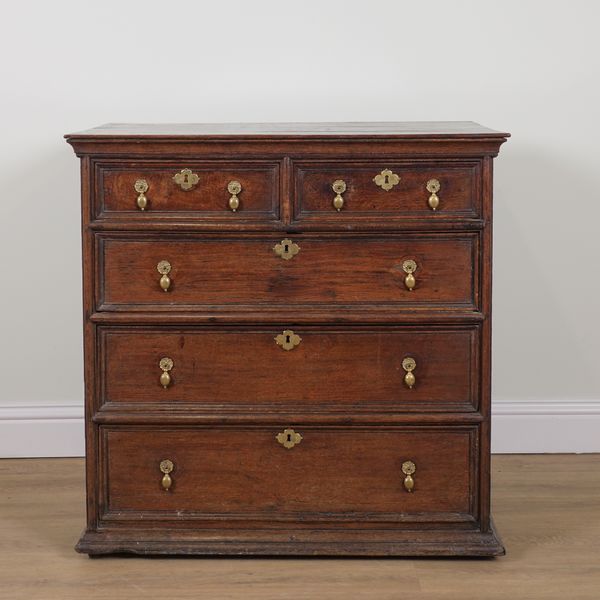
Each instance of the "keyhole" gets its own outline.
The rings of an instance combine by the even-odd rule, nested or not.
[[[284,248],[284,252],[287,253],[289,252],[289,245],[287,244],[285,244]]]
[[[187,185],[188,181],[188,174],[186,174],[188,173],[184,174],[184,183],[186,183]]]
[[[387,175],[385,175],[384,182],[386,185],[389,184],[389,176]]]
[[[286,335],[286,344],[289,344],[291,340],[290,337],[290,335]]]
[[[291,436],[292,435],[288,433],[287,436],[287,441],[290,442],[292,441]]]

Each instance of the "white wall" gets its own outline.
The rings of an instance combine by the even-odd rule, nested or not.
[[[91,2],[56,0],[5,5],[0,26],[0,172],[1,318],[0,454],[79,453],[81,446],[82,381],[78,162],[61,135],[109,121],[473,120],[513,134],[496,163],[494,353],[495,449],[505,451],[600,450],[600,310],[599,232],[600,228],[600,45],[596,29],[600,14],[597,2],[573,1],[327,1],[116,1]]]

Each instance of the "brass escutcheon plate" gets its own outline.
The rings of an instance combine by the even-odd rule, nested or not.
[[[302,338],[291,330],[285,330],[274,338],[277,344],[277,345],[281,346],[284,350],[289,351],[300,344]]]
[[[295,243],[290,239],[286,238],[272,248],[275,254],[285,260],[289,260],[299,253],[301,247]]]
[[[185,168],[178,173],[173,176],[173,180],[176,184],[180,186],[183,191],[188,191],[194,187],[199,181],[199,176],[191,171],[190,169]]]
[[[378,175],[373,178],[374,183],[383,189],[383,190],[388,191],[392,189],[396,185],[400,182],[400,176],[399,176],[388,169],[384,169]]]
[[[300,434],[296,432],[292,429],[288,428],[276,435],[276,440],[286,448],[290,449],[301,442],[303,438]]]

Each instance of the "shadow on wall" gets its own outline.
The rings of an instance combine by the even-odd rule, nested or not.
[[[68,145],[59,139],[51,152],[33,156],[29,155],[14,168],[5,170],[0,180],[2,237],[7,253],[4,258],[9,265],[10,285],[0,298],[3,338],[10,342],[1,345],[0,352],[3,364],[11,364],[11,377],[4,382],[0,405],[60,403],[58,404],[83,403],[81,322],[81,266],[79,162]]]
[[[572,399],[600,399],[600,369],[595,361],[600,354],[600,317],[594,307],[600,294],[597,262],[599,258],[597,224],[600,218],[600,198],[594,200],[590,191],[598,188],[594,170],[579,164],[567,153],[563,156],[547,155],[543,148],[516,146],[514,138],[504,146],[495,165],[493,322],[494,326],[493,357],[493,398],[504,400],[531,400],[568,401]]]

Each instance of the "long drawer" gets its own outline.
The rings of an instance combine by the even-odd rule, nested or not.
[[[413,234],[367,236],[355,235],[319,237],[310,235],[268,236],[220,236],[139,237],[97,234],[100,279],[98,285],[96,303],[101,310],[193,309],[224,306],[298,306],[317,305],[340,306],[388,306],[392,308],[423,308],[475,310],[479,307],[479,237],[477,233]]]
[[[477,407],[479,395],[479,326],[475,324],[449,327],[362,327],[302,326],[291,329],[284,326],[199,328],[149,327],[101,327],[99,331],[101,371],[100,397],[104,403],[154,403],[172,407],[174,403],[196,403],[219,410],[241,406],[250,411],[257,406],[294,409],[370,411],[375,409],[425,411],[455,410],[472,411]]]
[[[284,423],[279,427],[254,427],[159,429],[102,428],[101,477],[102,519],[183,522],[203,520],[217,522],[224,528],[242,519],[259,527],[272,527],[276,521],[297,521],[293,526],[302,527],[314,521],[406,522],[472,522],[476,519],[478,487],[476,475],[478,439],[476,427],[437,428],[433,427],[341,428],[298,426]]]

